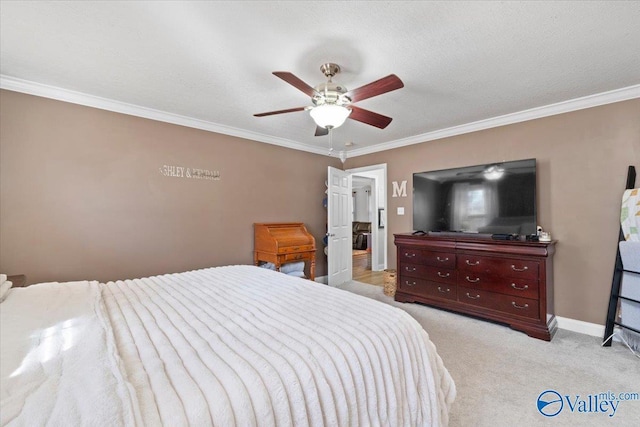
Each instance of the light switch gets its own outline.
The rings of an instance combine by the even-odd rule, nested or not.
[[[404,215],[404,207],[397,207],[397,215]]]

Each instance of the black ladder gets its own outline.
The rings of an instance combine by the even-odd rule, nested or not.
[[[618,303],[620,299],[640,304],[640,301],[624,297],[619,295],[620,291],[623,273],[640,274],[640,272],[628,270],[624,269],[621,258],[620,251],[618,245],[617,249],[610,296],[605,328],[605,333],[603,339],[603,346],[611,346],[612,339],[610,339],[613,333],[615,325],[635,332],[640,334],[640,330],[621,323],[616,320],[618,308]],[[636,172],[634,166],[629,166],[626,185],[626,189],[631,189],[635,188]],[[619,242],[625,240],[622,229],[620,226],[619,238]]]

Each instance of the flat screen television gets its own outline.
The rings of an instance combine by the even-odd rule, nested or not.
[[[492,234],[511,234],[526,235],[535,234],[537,225],[536,198],[536,159],[520,160],[417,173],[413,173],[413,230],[428,232],[454,232]]]

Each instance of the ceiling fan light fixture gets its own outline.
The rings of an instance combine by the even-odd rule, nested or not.
[[[384,130],[391,122],[392,118],[353,105],[353,103],[402,88],[404,84],[396,75],[392,74],[350,91],[344,86],[331,80],[340,71],[340,67],[334,63],[326,63],[321,66],[321,70],[327,79],[327,81],[312,87],[290,72],[282,71],[274,71],[272,74],[309,96],[313,105],[308,107],[300,107],[254,114],[255,117],[262,117],[294,112],[310,110],[310,114],[316,125],[315,136],[327,135],[329,130],[341,126],[347,118]]]
[[[484,170],[484,177],[488,180],[496,180],[500,179],[503,175],[504,173],[504,169],[496,165],[493,165]]]
[[[343,106],[335,104],[325,104],[314,107],[309,113],[317,125],[323,128],[332,129],[336,128],[342,125],[351,113],[351,110]]]

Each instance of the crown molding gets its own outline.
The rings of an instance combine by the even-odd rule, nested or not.
[[[232,136],[322,155],[327,155],[325,148],[311,146],[288,140],[215,123],[109,99],[4,75],[0,75],[0,89],[4,89],[110,111],[139,117],[183,126]],[[548,105],[426,133],[406,138],[348,151],[346,156],[350,158],[464,134],[574,111],[632,99],[640,98],[640,84]]]
[[[377,145],[349,151],[347,156],[350,158],[435,140],[493,128],[541,118],[603,105],[632,99],[640,98],[640,84],[623,88],[570,100],[495,117],[414,136]]]
[[[323,155],[327,154],[326,149],[301,144],[287,139],[275,137],[185,116],[175,114],[79,92],[25,80],[4,75],[0,75],[0,89],[9,90],[95,108],[183,126],[208,131],[289,148]]]

